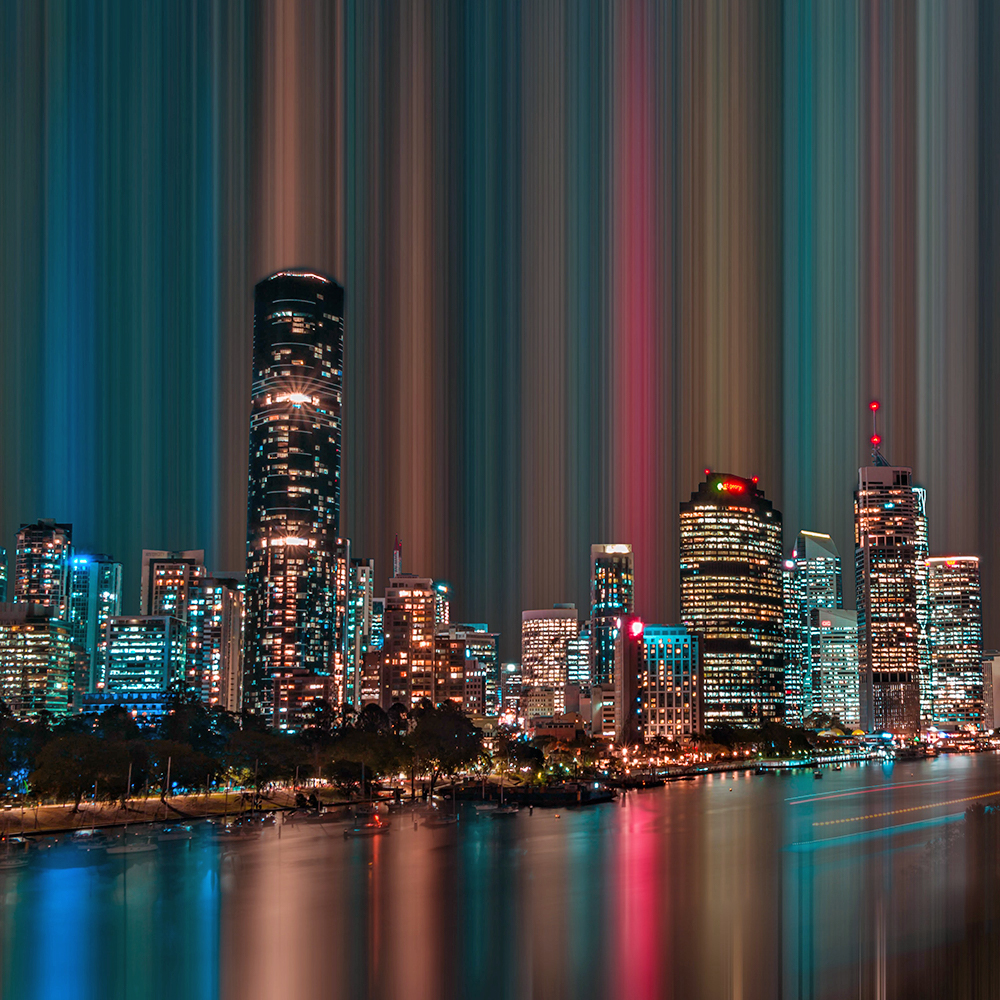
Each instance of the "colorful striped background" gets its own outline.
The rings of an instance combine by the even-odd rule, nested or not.
[[[395,533],[402,535],[406,568],[452,581],[458,616],[502,627],[513,656],[519,610],[586,597],[590,542],[631,541],[636,549],[638,610],[653,621],[676,618],[676,507],[707,466],[756,475],[784,513],[788,543],[800,527],[831,531],[850,557],[852,480],[865,451],[868,397],[883,399],[885,451],[928,487],[932,550],[983,554],[987,642],[1000,643],[996,496],[1000,489],[1000,9],[992,0],[846,3],[625,0],[236,2],[25,2],[0,5],[0,535],[9,544],[18,522],[44,515],[74,522],[76,539],[126,560],[127,607],[137,605],[140,548],[205,548],[219,570],[242,565],[252,282],[274,268],[308,263],[343,278],[348,304],[345,530],[386,572]]]

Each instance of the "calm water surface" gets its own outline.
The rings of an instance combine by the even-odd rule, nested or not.
[[[814,781],[812,774],[713,776],[629,795],[615,804],[492,820],[465,806],[458,828],[430,829],[410,813],[393,816],[391,834],[373,841],[344,840],[341,825],[283,827],[249,844],[214,844],[208,825],[198,824],[192,842],[162,843],[155,854],[107,857],[65,845],[33,854],[28,868],[0,874],[0,984],[3,998],[342,998],[631,998],[1000,997],[1000,892],[997,820],[967,821],[965,811],[975,799],[1000,807],[1000,756],[982,755],[913,763],[853,766]]]

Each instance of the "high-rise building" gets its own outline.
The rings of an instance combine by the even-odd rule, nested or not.
[[[59,717],[68,711],[73,681],[74,661],[68,623],[58,617],[54,607],[30,602],[0,603],[0,697],[14,715],[23,719],[37,718],[43,711]]]
[[[217,705],[229,711],[238,712],[242,709],[243,658],[242,653],[243,594],[236,579],[204,577],[191,587],[185,620],[187,627],[187,654],[186,673],[189,689],[197,693],[206,705]]]
[[[551,688],[553,692],[555,713],[562,714],[565,710],[565,691],[568,675],[568,643],[579,634],[579,624],[575,604],[561,604],[550,609],[522,611],[522,658],[521,665],[522,681],[525,687]]]
[[[305,271],[283,271],[256,285],[249,460],[245,703],[255,712],[270,715],[274,672],[326,675],[333,661],[336,642],[336,583],[339,528],[343,362],[343,288],[327,278]]]
[[[982,618],[979,560],[973,556],[930,557],[926,562],[929,614],[930,681],[929,685],[930,723],[940,728],[986,728],[983,673]]]
[[[643,633],[643,662],[641,676],[642,729],[645,738],[664,738],[676,741],[694,736],[702,731],[701,707],[702,699],[702,678],[700,648],[700,637],[681,626],[645,625]]]
[[[984,710],[984,725],[987,730],[996,730],[1000,725],[1000,652],[993,650],[985,650],[983,656]]]
[[[348,654],[348,621],[349,617],[351,558],[350,553],[350,539],[338,538],[335,544],[335,562],[333,603],[334,607],[334,639],[330,666],[322,673],[330,675],[329,693],[335,705],[348,705],[348,672],[347,668]]]
[[[634,612],[634,568],[632,546],[628,544],[593,544],[591,548],[591,616],[590,633],[591,679],[594,683],[611,684],[617,623],[621,616]]]
[[[361,684],[360,679],[365,654],[372,648],[373,603],[374,599],[374,560],[351,558],[346,628],[346,703],[359,710],[362,706],[360,699]]]
[[[438,704],[449,700],[467,713],[484,714],[486,709],[486,685],[489,662],[476,657],[475,637],[486,634],[476,632],[463,625],[451,624],[438,627],[435,631],[435,687],[434,702]],[[481,648],[488,650],[496,648],[492,645],[481,644]]]
[[[917,614],[917,538],[918,496],[913,490],[911,468],[889,466],[879,450],[873,435],[873,465],[859,469],[858,487],[855,493],[855,559],[861,727],[867,731],[887,731],[902,735],[916,735],[920,724],[919,663],[919,626]]]
[[[706,727],[720,722],[751,725],[784,719],[784,658],[781,515],[758,487],[755,479],[710,473],[689,501],[680,504],[680,559],[681,615],[684,625],[702,637],[703,715]]]
[[[616,744],[631,745],[642,741],[642,702],[644,647],[643,641],[644,625],[637,615],[622,615],[615,630],[615,657],[613,669],[614,707],[614,737]]]
[[[372,603],[371,626],[371,638],[370,649],[376,651],[382,651],[384,640],[384,631],[385,597],[372,597]]]
[[[142,691],[167,691],[176,681],[183,681],[186,675],[187,645],[187,628],[182,620],[169,616],[119,616],[111,619],[107,627],[108,642],[107,689],[113,691],[137,692]]]
[[[812,611],[818,607],[841,608],[843,603],[841,560],[837,548],[830,535],[804,530],[799,533],[790,558],[784,562],[784,610],[786,653],[785,680],[785,722],[790,725],[801,725],[813,710],[813,667],[810,661],[812,642]]]
[[[523,689],[522,676],[519,663],[508,662],[504,664],[501,673],[501,707],[504,713],[512,712],[516,715],[519,711]]]
[[[43,519],[31,524],[22,524],[17,536],[14,583],[14,601],[38,604],[52,609],[61,620],[67,620],[69,608],[69,577],[72,552],[72,525],[59,523],[49,519]]]
[[[408,708],[418,705],[423,698],[434,701],[434,593],[432,580],[405,573],[401,573],[391,579],[386,592],[383,624],[384,630],[382,653],[388,688],[389,704],[399,703]]]
[[[447,626],[450,622],[450,608],[452,593],[452,588],[450,584],[445,581],[435,581],[434,585],[435,599],[435,626]]]
[[[191,597],[191,590],[207,575],[203,550],[171,551],[146,549],[142,551],[140,610],[141,615],[172,616],[186,620]]]
[[[567,646],[567,683],[577,685],[582,688],[587,687],[591,683],[590,670],[590,629],[589,622],[582,625],[576,636],[570,639]]]
[[[481,710],[486,714],[495,714],[499,712],[502,680],[500,675],[499,652],[499,634],[490,632],[487,623],[468,623],[457,625],[458,629],[464,630],[467,654],[470,658],[476,660],[483,673],[485,689],[485,703]]]
[[[7,600],[7,577],[8,571],[6,547],[0,546],[0,603],[5,603]]]
[[[820,713],[853,729],[860,721],[857,622],[857,613],[838,607],[811,608],[806,650],[804,656],[810,678],[811,698],[807,714]]]
[[[917,641],[918,652],[921,723],[923,727],[929,726],[932,714],[930,699],[931,654],[929,636],[930,621],[927,560],[929,556],[929,526],[926,511],[927,494],[923,487],[912,486],[916,502],[915,533],[916,591]]]
[[[109,556],[101,554],[88,555],[78,554],[72,556],[70,562],[68,619],[73,644],[83,649],[86,660],[86,687],[89,692],[103,688],[106,664],[107,646],[106,627],[110,618],[121,615],[122,565]]]

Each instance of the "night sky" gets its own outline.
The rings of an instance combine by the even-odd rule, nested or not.
[[[846,599],[851,602],[852,485],[867,451],[869,398],[882,399],[884,451],[929,490],[931,552],[983,555],[986,643],[997,645],[1000,466],[1000,4],[984,2],[547,2],[102,2],[27,0],[0,4],[0,541],[10,547],[19,522],[44,517],[73,522],[76,543],[125,562],[126,610],[137,610],[140,548],[205,548],[213,570],[243,569],[253,282],[272,270],[301,264],[328,272],[346,284],[344,530],[386,578],[397,531],[407,570],[450,580],[457,594],[453,616],[502,628],[505,656],[517,656],[519,611],[568,600],[586,605],[590,542],[630,542],[635,546],[637,609],[649,622],[677,619],[677,506],[710,468],[757,476],[784,516],[786,547],[800,528],[832,532],[846,561]]]

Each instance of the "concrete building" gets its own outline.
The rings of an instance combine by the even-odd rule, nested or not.
[[[565,710],[565,689],[568,679],[568,650],[570,641],[579,635],[579,627],[575,605],[563,604],[550,609],[522,611],[521,660],[522,682],[526,688],[538,687],[551,689],[554,694],[554,709],[549,714],[562,714]]]
[[[57,616],[55,607],[23,601],[0,604],[0,697],[15,717],[23,719],[35,719],[44,711],[56,717],[66,714],[70,708],[75,662],[68,623]]]

